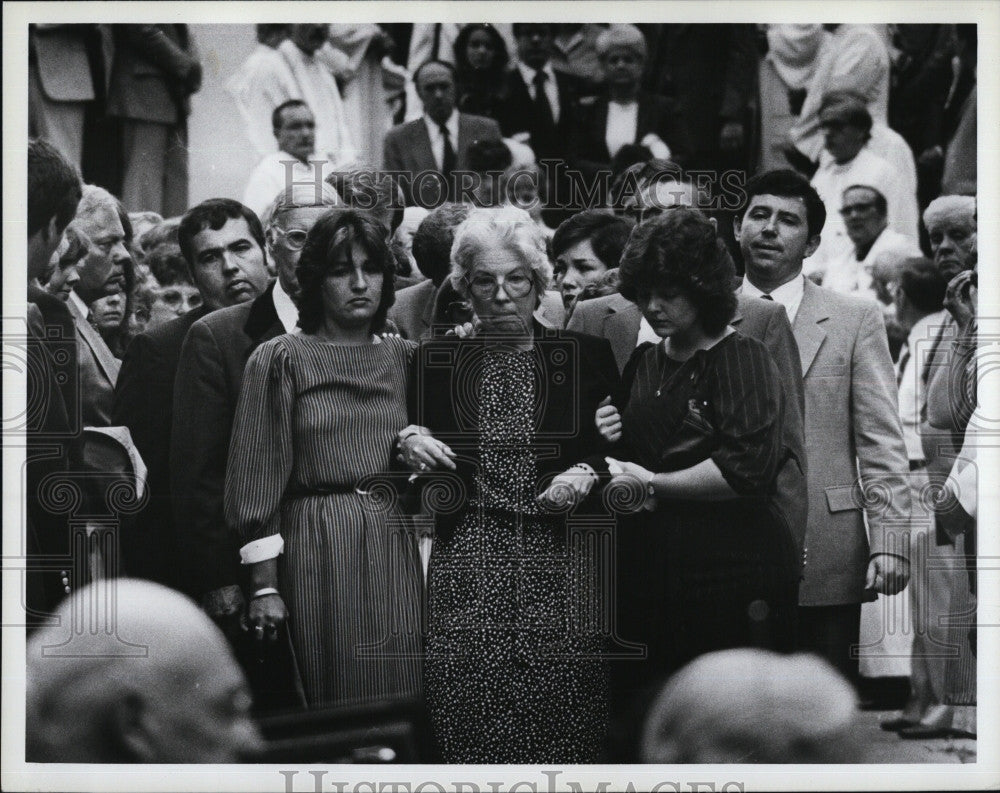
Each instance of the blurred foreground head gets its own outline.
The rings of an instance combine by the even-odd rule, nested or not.
[[[653,763],[862,763],[861,746],[855,735],[857,704],[854,689],[833,667],[817,656],[802,654],[786,656],[755,649],[734,649],[700,656],[669,679],[650,710],[642,741],[642,762]]]
[[[89,585],[65,600],[57,610],[58,624],[39,629],[27,643],[26,757],[30,762],[157,763],[229,763],[248,759],[262,751],[262,741],[250,714],[251,701],[244,677],[220,631],[192,601],[177,592],[147,581],[120,579]]]

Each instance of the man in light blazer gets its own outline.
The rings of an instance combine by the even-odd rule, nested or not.
[[[746,268],[742,294],[773,300],[786,308],[798,346],[804,380],[809,502],[804,576],[800,591],[799,640],[801,649],[819,653],[855,682],[858,678],[858,660],[851,655],[859,640],[861,602],[882,594],[892,595],[905,587],[909,579],[908,544],[910,513],[909,467],[898,416],[896,381],[881,310],[876,303],[818,287],[802,275],[802,260],[816,250],[825,218],[822,202],[803,176],[791,170],[761,173],[746,185],[747,207],[734,224]]]
[[[468,148],[474,140],[501,141],[500,128],[496,121],[484,117],[461,113],[456,110],[456,84],[454,66],[442,61],[428,61],[415,72],[414,81],[424,106],[424,114],[421,118],[396,126],[386,134],[384,149],[384,164],[388,171],[401,173],[400,182],[407,206],[416,205],[431,209],[448,200],[459,200],[450,175],[460,171],[468,171]],[[425,172],[433,174],[426,177],[418,177]]]

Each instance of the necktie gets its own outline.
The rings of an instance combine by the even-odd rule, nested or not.
[[[456,166],[456,154],[450,139],[449,131],[446,125],[442,123],[439,126],[443,139],[442,173],[446,177],[450,176]]]
[[[555,123],[551,106],[544,87],[547,79],[547,74],[540,70],[535,73],[533,80],[534,92],[534,127],[531,132],[532,146],[535,150],[536,157],[544,155],[555,131]],[[540,143],[542,148],[542,153],[538,152]]]

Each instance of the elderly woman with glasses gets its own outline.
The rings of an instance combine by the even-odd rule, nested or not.
[[[467,763],[595,763],[606,722],[606,684],[600,631],[601,593],[594,539],[572,519],[592,507],[587,497],[605,463],[593,416],[598,406],[617,391],[617,371],[606,340],[541,327],[532,316],[553,274],[541,232],[525,211],[512,207],[474,210],[457,230],[452,249],[451,284],[471,302],[477,320],[474,334],[422,342],[410,389],[411,426],[401,432],[401,455],[425,483],[423,503],[433,508],[436,531],[429,569],[425,688],[432,724],[444,761]]]
[[[247,622],[260,641],[277,641],[280,626],[287,622],[309,707],[351,705],[418,696],[420,690],[419,635],[420,570],[414,538],[399,514],[379,499],[398,432],[407,422],[406,383],[415,345],[395,336],[378,337],[394,299],[394,261],[387,243],[388,230],[370,213],[334,208],[318,219],[309,231],[297,265],[299,329],[263,343],[248,359],[235,418],[226,476],[225,507],[227,524],[241,539],[240,555],[251,582]]]
[[[642,32],[631,24],[613,24],[601,33],[596,43],[604,75],[604,94],[588,107],[582,107],[580,117],[569,142],[570,160],[582,171],[590,176],[610,171],[612,161],[623,147],[631,145],[645,146],[656,158],[671,159],[683,165],[692,148],[673,102],[664,97],[641,90],[640,86],[647,58],[647,45]]]

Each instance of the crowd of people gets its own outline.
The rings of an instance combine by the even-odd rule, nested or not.
[[[28,760],[233,761],[261,750],[237,656],[260,714],[412,701],[426,708],[434,759],[455,763],[854,761],[864,753],[845,739],[865,674],[878,676],[878,642],[900,632],[886,616],[907,602],[910,701],[882,726],[907,738],[975,734],[975,622],[944,619],[975,609],[977,283],[975,25],[514,25],[257,25],[258,46],[227,84],[261,158],[242,194],[186,204],[185,119],[202,67],[185,25],[32,26],[28,217],[29,424],[27,478]],[[161,666],[138,673],[129,659],[81,662],[81,676],[108,674],[121,684],[104,695],[175,716],[177,685],[201,686],[212,652],[220,675],[203,695],[227,699],[227,721],[202,726],[216,735],[175,744],[145,732],[137,709],[111,743],[79,698],[58,702],[74,661],[41,656],[60,628],[50,617],[102,581],[126,577],[116,595],[138,640],[171,645]],[[766,739],[722,717],[718,681],[750,715],[779,707],[797,715]],[[91,150],[101,129],[118,143],[117,158]],[[71,67],[81,85],[71,97],[55,87]]]

